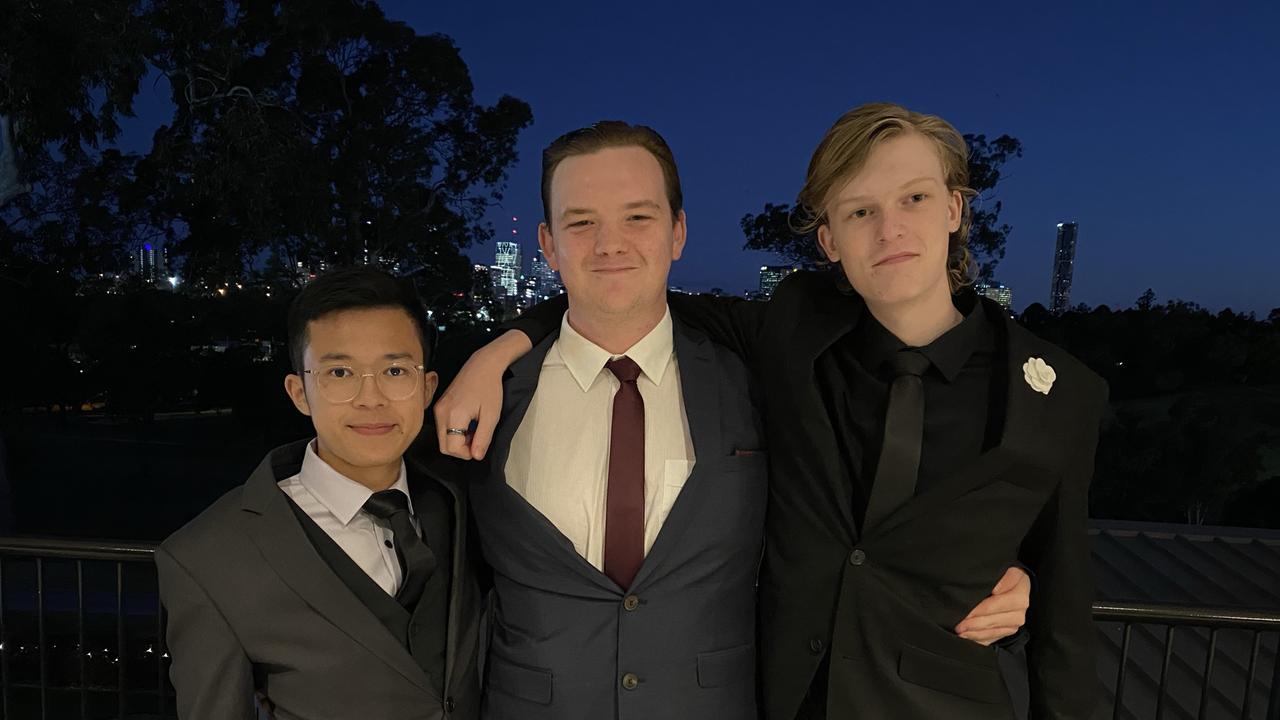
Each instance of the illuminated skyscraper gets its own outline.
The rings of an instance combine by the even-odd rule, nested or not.
[[[1069,308],[1078,230],[1077,222],[1057,223],[1057,237],[1053,265],[1050,296],[1050,312],[1056,315],[1065,312]]]
[[[798,268],[790,266],[761,266],[759,276],[759,292],[762,297],[766,298],[771,297],[777,285],[788,275],[796,271]]]
[[[997,283],[976,283],[974,286],[975,291],[980,295],[991,299],[997,302],[1007,310],[1011,310],[1012,300],[1012,290],[1003,284]]]
[[[496,243],[495,266],[504,269],[500,274],[499,281],[504,289],[506,297],[517,297],[519,290],[518,286],[522,268],[521,248],[517,242],[500,241]]]

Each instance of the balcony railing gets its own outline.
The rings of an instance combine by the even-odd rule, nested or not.
[[[168,658],[163,641],[164,613],[159,601],[152,557],[155,545],[0,537],[0,709],[5,720],[32,718],[174,718],[173,691],[168,681]],[[1097,602],[1092,609],[1104,642],[1100,670],[1107,698],[1094,717],[1135,720],[1227,720],[1280,720],[1280,611],[1246,611],[1185,606]]]

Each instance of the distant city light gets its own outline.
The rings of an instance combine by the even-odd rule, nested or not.
[[[168,280],[172,288],[176,288],[180,283],[179,277],[175,276],[169,276]]]

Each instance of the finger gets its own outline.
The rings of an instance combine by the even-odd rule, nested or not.
[[[974,618],[968,618],[964,620],[955,627],[955,632],[962,635],[969,632],[984,631],[999,627],[1021,627],[1025,622],[1025,613],[1016,611]]]
[[[1017,628],[1003,627],[1005,628],[995,628],[985,631],[961,634],[960,637],[985,646],[989,646],[993,643],[1011,636],[1017,632]]]
[[[447,441],[448,437],[445,432],[447,420],[445,415],[444,404],[445,398],[442,397],[436,404],[433,410],[438,443],[438,449],[443,454],[448,454],[448,445]]]
[[[972,619],[1016,611],[1025,611],[1027,607],[1026,598],[1016,594],[1006,594],[1002,595],[991,596],[984,600],[971,610],[964,620],[965,621]]]
[[[1027,576],[1020,568],[1010,567],[1005,572],[1002,577],[993,590],[991,594],[996,595],[1012,591],[1019,585],[1022,578]]]
[[[471,459],[471,453],[466,435],[448,433],[449,428],[467,428],[470,422],[465,412],[454,408],[450,413],[443,430],[445,443],[443,451],[448,455],[462,459]]]
[[[470,439],[470,458],[477,460],[483,459],[489,447],[496,424],[495,410],[482,405],[476,425]]]

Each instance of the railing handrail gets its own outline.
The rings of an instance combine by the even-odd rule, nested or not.
[[[0,556],[39,557],[61,559],[70,559],[151,562],[158,544],[100,540],[81,540],[54,538],[21,537],[0,537]]]
[[[1094,621],[1182,625],[1215,628],[1234,628],[1267,631],[1280,631],[1280,611],[1151,603],[1125,602],[1095,600],[1091,606]],[[0,556],[39,557],[59,559],[70,559],[151,562],[157,543],[27,537],[0,537]]]
[[[1095,601],[1092,606],[1094,621],[1181,625],[1212,628],[1232,628],[1265,631],[1280,631],[1280,611],[1274,611],[1166,604],[1105,601]]]

